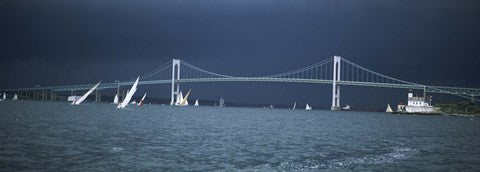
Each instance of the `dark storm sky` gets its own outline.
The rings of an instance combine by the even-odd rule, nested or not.
[[[7,1],[0,1],[0,88],[31,87],[36,84],[45,85],[55,85],[93,83],[99,80],[106,82],[128,79],[149,71],[175,57],[211,71],[233,75],[263,75],[287,71],[307,65],[335,55],[339,55],[365,67],[393,77],[426,84],[455,86],[480,87],[480,0],[408,0],[398,1],[384,0],[352,1],[336,0],[289,1],[279,0],[258,0],[146,1]],[[185,89],[192,88],[197,97],[205,99],[216,99],[222,95],[228,100],[238,102],[275,103],[308,102],[315,105],[329,106],[331,87],[324,85],[249,83],[205,83],[184,85]],[[342,102],[360,106],[382,105],[386,101],[394,102],[403,101],[406,90],[350,87],[342,89]],[[167,86],[143,88],[156,97],[168,97],[169,91]]]

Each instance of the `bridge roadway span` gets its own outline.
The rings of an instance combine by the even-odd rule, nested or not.
[[[352,86],[377,87],[386,88],[413,89],[421,90],[425,89],[426,92],[448,94],[459,94],[467,96],[480,96],[480,89],[466,88],[455,87],[433,86],[414,84],[405,84],[387,83],[371,82],[349,81],[337,81],[337,84],[341,85]],[[184,79],[175,80],[176,83],[191,83],[214,82],[267,82],[290,83],[299,83],[322,84],[332,84],[333,80],[313,79],[280,78],[252,77],[228,77],[224,78],[206,78]],[[69,91],[88,90],[96,84],[84,84],[82,85],[74,85],[60,86],[42,87],[26,88],[6,89],[1,91],[9,91],[11,92],[18,91],[49,90],[54,91]],[[133,85],[133,82],[120,82],[116,83],[103,83],[99,85],[97,89],[111,89],[116,88],[119,86],[124,86]],[[140,81],[139,85],[171,84],[173,80],[168,79],[164,80],[156,80]]]

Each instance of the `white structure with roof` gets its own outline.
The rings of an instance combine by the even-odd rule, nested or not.
[[[423,97],[413,96],[413,93],[408,93],[408,102],[406,108],[405,106],[405,111],[409,113],[433,113],[436,111],[434,107],[428,102],[427,102],[425,97]],[[430,101],[431,103],[431,98]]]

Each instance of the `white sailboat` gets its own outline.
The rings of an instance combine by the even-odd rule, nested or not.
[[[7,93],[3,92],[3,100],[6,100],[6,94]]]
[[[179,106],[181,102],[183,99],[183,95],[181,91],[180,92],[178,95],[177,93],[175,105]]]
[[[113,104],[118,104],[119,102],[119,98],[117,93],[114,98]]]
[[[191,92],[191,88],[187,93],[184,98],[182,96],[182,101],[180,102],[180,106],[188,106],[189,104],[188,102],[188,98]]]
[[[199,106],[199,102],[197,98],[194,105],[195,106]]]
[[[148,93],[145,93],[138,104],[138,106],[143,106],[143,102],[147,94]]]
[[[219,101],[219,107],[224,107],[225,105],[225,103],[223,97],[221,97],[221,99]]]
[[[306,105],[305,111],[306,110],[312,110],[312,107],[307,104]]]
[[[135,82],[132,86],[131,89],[130,89],[125,97],[125,98],[122,103],[118,104],[117,108],[125,108],[129,103],[135,92],[136,92],[139,79],[139,78],[138,76]]]
[[[78,105],[82,103],[92,92],[96,89],[101,82],[101,81],[99,82],[86,93],[81,97],[79,99],[72,102],[72,105]]]
[[[292,110],[295,110],[296,108],[296,102],[295,100]]]
[[[386,112],[390,113],[394,112],[393,111],[390,105],[387,103],[387,107]]]
[[[18,97],[16,93],[13,98],[11,99],[15,101],[18,100]]]

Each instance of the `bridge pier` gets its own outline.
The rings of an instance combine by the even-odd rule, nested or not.
[[[341,77],[341,57],[339,56],[334,56],[333,65],[332,91],[332,103],[331,110],[339,110],[341,109],[340,104],[340,85],[337,85],[337,81],[339,81],[341,80],[340,75]]]
[[[180,78],[180,60],[178,59],[173,59],[172,64],[172,72],[171,89],[171,100],[170,105],[174,105],[175,96],[179,96],[178,95],[180,91],[180,85],[177,83],[175,83],[175,80],[179,80]],[[176,91],[175,88],[175,84],[176,86]],[[175,71],[175,67],[177,67],[176,69]]]
[[[95,103],[96,102],[101,102],[101,91],[98,89],[96,89]]]
[[[53,101],[55,100],[55,94],[53,90],[51,90],[50,93],[50,100]]]

